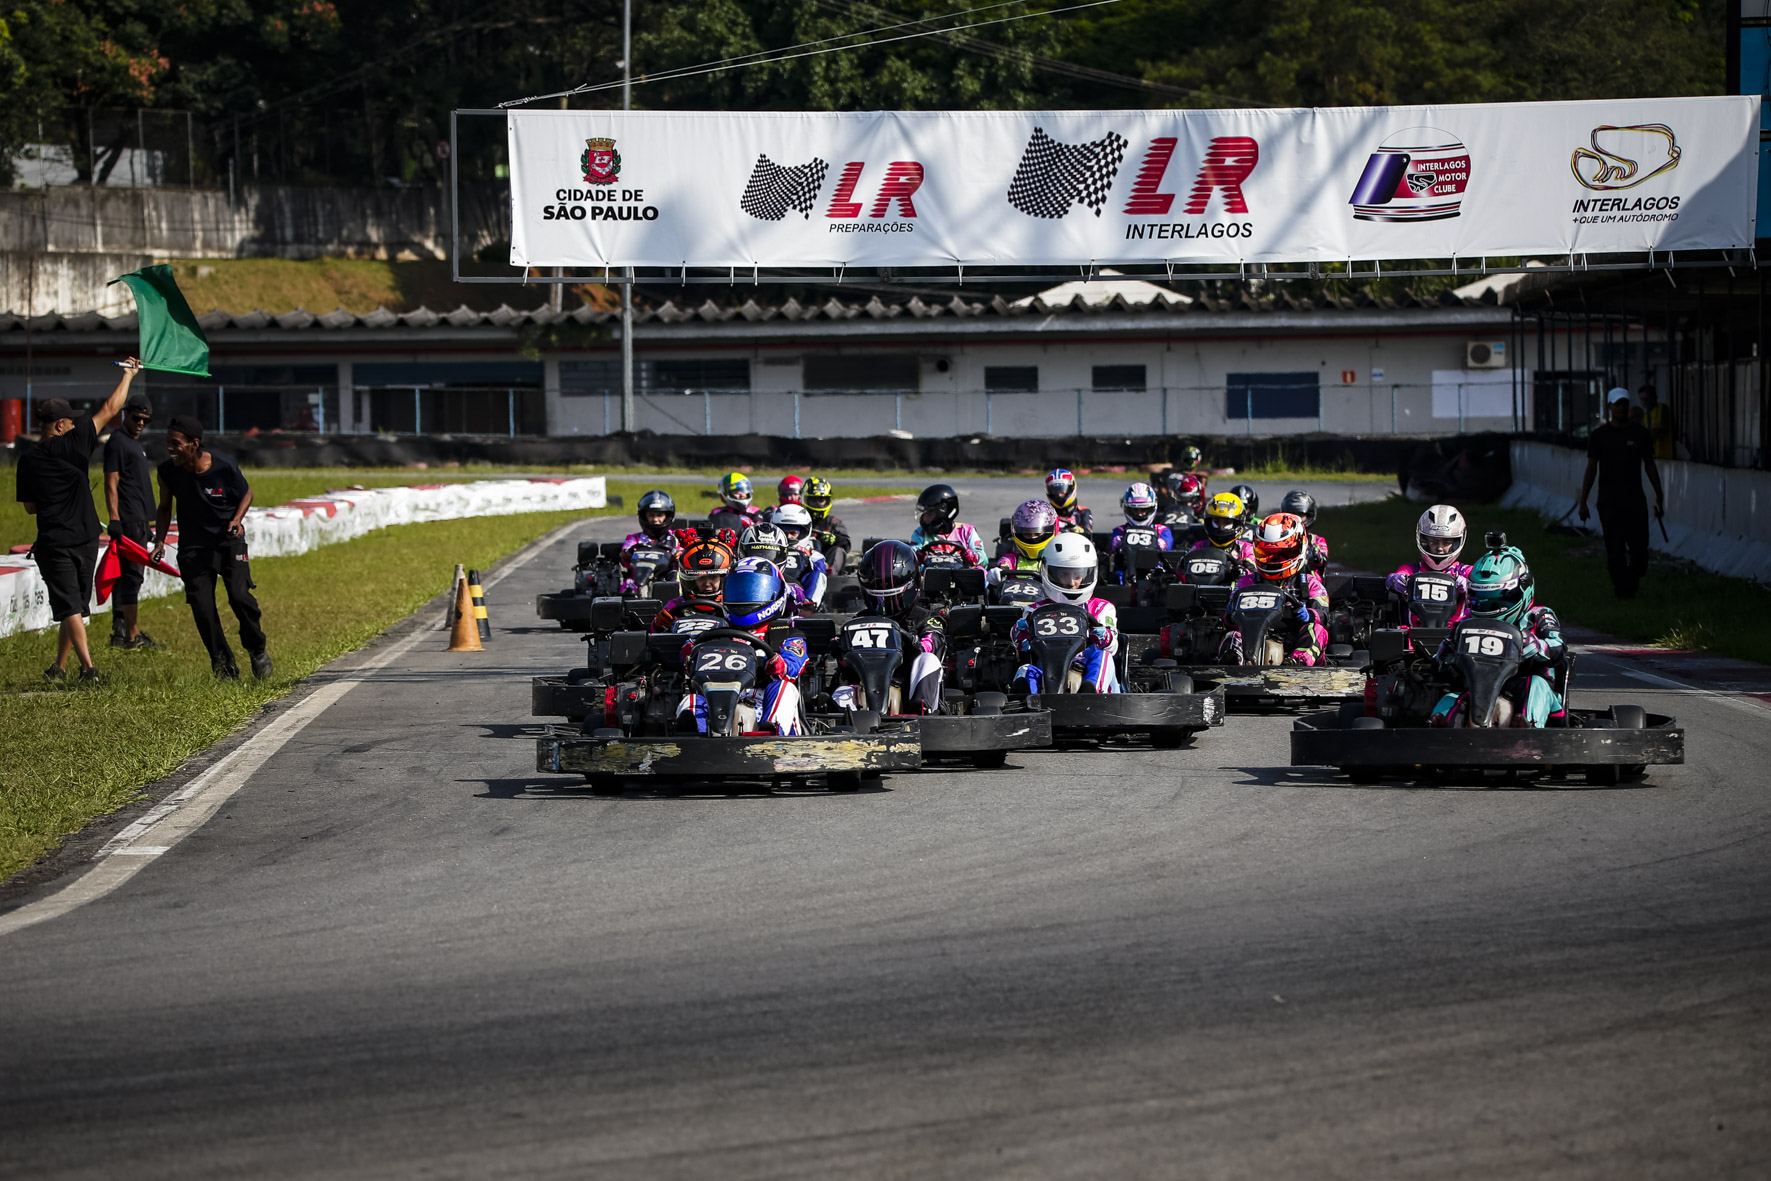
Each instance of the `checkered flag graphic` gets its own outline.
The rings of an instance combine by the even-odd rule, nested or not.
[[[1040,128],[1034,129],[1007,193],[1008,203],[1029,216],[1057,219],[1065,216],[1076,203],[1086,205],[1099,217],[1125,153],[1128,141],[1113,131],[1098,141],[1070,146],[1052,139]]]
[[[809,217],[829,168],[824,160],[816,158],[801,166],[786,167],[775,164],[764,155],[759,156],[741,200],[741,209],[760,220],[782,221],[790,209]]]

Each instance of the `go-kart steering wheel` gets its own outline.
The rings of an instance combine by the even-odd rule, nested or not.
[[[694,644],[698,646],[712,640],[742,640],[764,655],[771,658],[778,656],[779,652],[775,647],[751,633],[735,628],[712,628],[694,635]]]

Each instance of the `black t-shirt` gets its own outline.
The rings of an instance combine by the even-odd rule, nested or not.
[[[17,473],[17,500],[37,504],[37,544],[47,547],[70,548],[98,540],[101,530],[88,477],[88,465],[98,438],[90,415],[74,419],[74,429],[52,439],[46,439],[20,458]]]
[[[1598,460],[1598,500],[1607,503],[1645,503],[1643,488],[1643,461],[1653,457],[1654,447],[1652,434],[1640,423],[1626,423],[1621,426],[1608,422],[1594,429],[1589,438],[1588,455]]]
[[[106,441],[104,452],[104,470],[107,475],[114,472],[119,474],[117,499],[119,520],[131,522],[153,521],[155,514],[155,500],[148,459],[140,442],[120,430],[114,430]]]
[[[241,501],[250,489],[235,462],[222,453],[208,452],[211,462],[208,470],[199,474],[182,468],[169,459],[158,466],[158,474],[175,498],[180,550],[203,547],[218,548],[229,544],[227,529]]]

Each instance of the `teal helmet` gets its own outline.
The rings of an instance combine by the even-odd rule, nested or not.
[[[1512,545],[1493,548],[1477,560],[1468,579],[1469,593],[1469,611],[1472,616],[1519,625],[1533,605],[1533,577],[1521,551]]]

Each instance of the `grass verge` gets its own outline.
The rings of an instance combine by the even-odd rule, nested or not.
[[[106,682],[93,689],[46,687],[40,676],[54,655],[55,632],[45,631],[0,639],[0,689],[7,721],[0,729],[0,880],[31,864],[90,821],[135,798],[142,786],[173,771],[183,760],[241,726],[264,705],[327,662],[362,645],[446,588],[453,561],[481,569],[556,526],[585,516],[578,512],[549,512],[397,526],[304,555],[264,560],[253,565],[276,674],[265,682],[216,683],[182,595],[145,601],[141,610],[142,626],[168,647],[167,652],[109,650],[109,616],[93,616],[94,659]],[[521,604],[498,605],[494,609],[522,612]],[[234,621],[223,604],[222,618],[231,630]]]
[[[1771,590],[1747,580],[1729,578],[1656,558],[1635,600],[1618,600],[1610,587],[1602,539],[1547,531],[1546,521],[1534,512],[1480,504],[1463,506],[1470,528],[1465,560],[1480,554],[1484,532],[1499,529],[1524,552],[1535,576],[1537,601],[1549,605],[1566,621],[1646,644],[1695,649],[1771,664]],[[1336,563],[1349,567],[1384,573],[1415,557],[1414,526],[1424,506],[1393,496],[1383,501],[1321,510],[1317,528],[1329,540]]]

